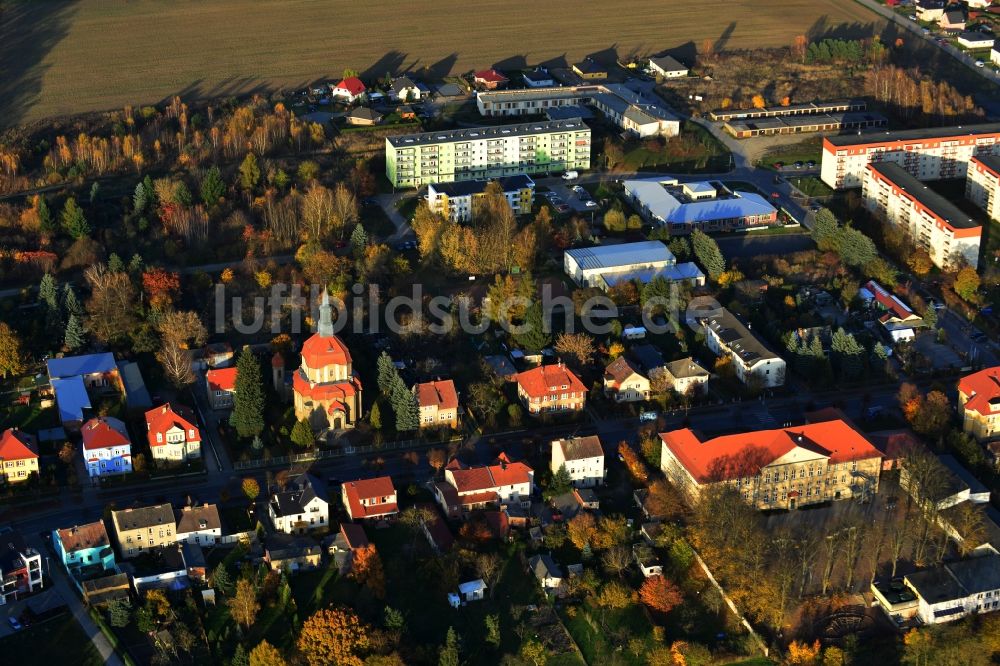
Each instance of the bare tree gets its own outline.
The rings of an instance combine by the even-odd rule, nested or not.
[[[333,193],[333,199],[332,214],[330,218],[331,230],[338,234],[341,239],[346,229],[353,229],[359,218],[359,211],[357,199],[351,190],[343,183],[338,183]]]
[[[624,546],[616,546],[607,550],[602,557],[602,565],[608,572],[613,573],[620,578],[630,565],[632,560],[632,555],[628,547]]]
[[[495,588],[503,571],[503,560],[495,553],[480,554],[476,561],[477,572],[482,579],[488,586],[490,598],[493,598]]]

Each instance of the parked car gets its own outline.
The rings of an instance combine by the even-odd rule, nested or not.
[[[794,167],[797,169],[799,169],[803,168],[803,162],[799,161],[798,161],[794,163]]]
[[[416,249],[416,241],[409,240],[411,241],[404,241],[399,243],[394,247],[398,251],[404,251]]]
[[[579,177],[579,173],[575,170],[565,172],[562,176],[562,179],[567,180],[574,180]]]
[[[983,68],[985,65],[984,61],[980,60],[976,60],[974,65],[978,68]]]
[[[585,202],[585,206],[589,208],[597,208],[598,204],[594,201],[592,200],[588,200]]]
[[[23,625],[13,615],[8,618],[8,623],[12,629],[16,631],[22,629]]]
[[[586,191],[583,187],[579,185],[576,185],[572,187],[572,191],[576,193],[577,195],[581,195],[586,193]]]

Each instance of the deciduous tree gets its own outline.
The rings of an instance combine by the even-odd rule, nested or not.
[[[370,589],[376,598],[381,599],[385,598],[385,576],[381,558],[374,544],[369,544],[364,547],[354,551],[351,575],[356,581]]]
[[[251,477],[242,479],[241,486],[242,491],[247,498],[252,502],[259,496],[260,490],[259,484],[257,480]]]
[[[0,374],[5,378],[21,374],[25,370],[24,360],[25,356],[21,344],[21,340],[12,328],[5,322],[0,322]]]
[[[320,609],[304,622],[297,643],[298,649],[310,666],[328,666],[332,664],[339,666],[362,666],[361,654],[370,646],[369,629],[352,610],[345,608]]]
[[[287,662],[278,649],[273,646],[267,641],[263,640],[249,653],[249,666],[286,666]]]
[[[253,584],[249,579],[241,578],[237,583],[234,596],[228,600],[230,614],[237,623],[247,629],[253,624],[260,609],[260,605],[257,598],[257,592]]]
[[[559,334],[555,343],[555,350],[559,353],[573,358],[580,367],[584,366],[589,362],[595,351],[593,340],[587,333],[564,333]]]
[[[648,608],[661,613],[668,613],[684,600],[679,588],[663,576],[651,576],[644,581],[639,592],[640,599]]]

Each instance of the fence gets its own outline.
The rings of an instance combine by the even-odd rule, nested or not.
[[[237,471],[287,465],[295,463],[310,462],[327,459],[335,459],[381,453],[388,451],[411,449],[440,445],[445,446],[463,440],[459,436],[437,442],[422,439],[415,439],[392,441],[385,442],[378,446],[371,445],[359,446],[346,446],[333,449],[325,449],[287,456],[274,457],[265,459],[238,461],[233,463],[233,469]]]
[[[759,634],[755,631],[746,618],[739,610],[735,604],[716,579],[698,552],[692,546],[692,551],[698,564],[710,582],[717,590],[733,614],[739,619],[740,623],[747,631],[765,657],[769,656],[769,648]]]

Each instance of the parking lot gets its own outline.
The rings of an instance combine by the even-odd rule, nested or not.
[[[551,191],[540,194],[547,199],[556,209],[560,213],[593,214],[599,210],[599,205],[581,185],[565,184],[560,183],[551,185]]]

